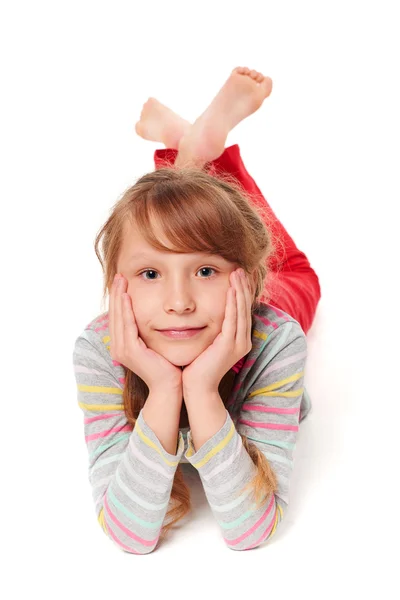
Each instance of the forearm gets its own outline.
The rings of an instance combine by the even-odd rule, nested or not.
[[[193,445],[196,452],[212,437],[222,428],[227,418],[225,406],[218,391],[208,392],[199,390],[194,392],[190,392],[186,390],[184,393],[184,399],[187,411]]]
[[[159,440],[161,444],[168,453],[175,455],[177,450],[180,415],[182,404],[182,392],[178,390],[170,390],[166,389],[161,391],[151,389],[142,410],[142,415],[145,421],[152,430]]]

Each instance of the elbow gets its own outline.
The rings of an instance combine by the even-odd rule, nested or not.
[[[149,554],[156,549],[159,537],[154,540],[146,541],[141,538],[132,532],[122,532],[120,536],[115,534],[114,532],[105,520],[104,513],[104,509],[102,508],[98,517],[98,521],[103,531],[109,539],[111,539],[119,549],[126,553],[143,555],[145,554]],[[138,549],[131,548],[132,541],[137,541]],[[125,535],[129,533],[129,536]]]
[[[258,519],[247,528],[245,528],[245,531],[235,539],[230,540],[223,538],[229,549],[239,551],[251,550],[258,547],[271,540],[275,533],[283,517],[283,512],[275,494],[272,494],[270,499]],[[268,517],[272,514],[272,517]]]
[[[126,553],[132,554],[141,555],[149,554],[155,550],[156,546],[150,547],[152,548],[145,549],[141,551],[131,549],[122,544],[118,544],[119,549]]]

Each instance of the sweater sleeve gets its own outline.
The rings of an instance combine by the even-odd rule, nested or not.
[[[134,554],[146,554],[155,550],[169,503],[174,476],[184,449],[184,440],[180,431],[176,455],[169,454],[163,447],[151,428],[146,423],[140,410],[134,429],[128,421],[123,410],[123,377],[118,377],[118,367],[123,372],[122,366],[112,360],[105,342],[97,332],[91,329],[86,329],[74,342],[73,363],[77,387],[78,404],[83,413],[84,433],[88,454],[88,475],[98,521],[106,535],[122,550]]]
[[[188,448],[184,456],[198,470],[208,502],[219,526],[224,540],[229,548],[235,550],[249,550],[272,538],[289,503],[289,485],[293,464],[293,458],[299,426],[300,406],[304,390],[303,386],[307,349],[306,335],[297,321],[290,321],[281,325],[268,337],[268,341],[249,372],[250,384],[235,426],[230,414],[226,411],[226,420],[221,429],[195,453],[190,431],[188,435]],[[251,488],[243,492],[243,488],[253,479],[257,472],[257,468],[244,446],[240,434],[244,434],[250,443],[255,444],[265,456],[277,480],[277,490],[269,494],[262,505],[257,508]]]

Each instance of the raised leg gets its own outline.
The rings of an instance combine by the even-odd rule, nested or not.
[[[137,133],[146,139],[161,141],[166,145],[165,149],[156,150],[154,157],[156,169],[171,164],[179,167],[190,166],[201,168],[208,167],[210,174],[228,173],[234,176],[244,189],[249,193],[254,204],[263,208],[265,223],[278,241],[276,252],[269,262],[270,274],[267,278],[264,293],[261,298],[291,315],[298,321],[306,333],[312,324],[321,292],[318,278],[304,253],[297,248],[292,238],[277,218],[252,177],[248,173],[241,158],[238,144],[224,149],[228,133],[241,121],[256,111],[272,91],[272,79],[245,67],[235,68],[229,77],[204,113],[192,125],[154,99],[150,99],[142,112],[141,118],[136,127]]]

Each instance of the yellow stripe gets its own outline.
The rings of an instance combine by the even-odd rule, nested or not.
[[[83,391],[92,393],[105,393],[112,394],[121,395],[123,394],[123,390],[121,388],[113,387],[95,386],[80,384],[77,385],[79,391]]]
[[[279,513],[278,515],[278,510],[276,512],[276,516],[274,525],[268,539],[270,539],[274,534],[276,530],[278,523],[278,521],[282,521],[283,517],[283,511],[279,503],[277,501],[276,503],[277,509],[279,509],[280,517],[280,519],[278,519]]]
[[[261,339],[266,340],[268,336],[267,334],[256,329],[254,329],[253,332],[253,336]]]
[[[236,431],[234,424],[232,422],[230,429],[228,433],[225,437],[218,445],[208,452],[204,458],[200,461],[194,464],[193,466],[198,469],[205,464],[215,455],[223,449],[228,443]],[[188,456],[192,456],[193,452],[191,452]],[[191,450],[194,448],[191,446]]]
[[[268,539],[271,539],[275,532],[277,527],[278,517],[278,513],[276,510],[276,516],[275,520],[274,525]]]
[[[81,402],[78,401],[78,405],[82,408],[87,410],[98,411],[103,412],[111,410],[123,410],[123,404],[117,404],[99,405],[89,404]]]
[[[102,507],[101,510],[98,516],[98,521],[101,526],[106,534],[108,534],[104,518],[104,514],[103,509]]]
[[[179,460],[177,461],[170,461],[164,457],[162,452],[152,440],[147,437],[141,429],[138,422],[136,420],[136,424],[135,427],[138,434],[144,443],[158,452],[165,462],[170,466],[175,466],[179,464]]]
[[[108,343],[111,339],[112,338],[108,335],[104,335],[106,336],[103,336],[102,340],[104,344]]]
[[[194,448],[191,441],[189,437],[187,438],[188,442],[188,449],[186,453],[186,455],[187,457],[191,457],[195,452]]]
[[[258,389],[250,393],[247,397],[255,396],[261,394],[269,395],[268,392],[273,391],[290,382],[295,381],[299,379],[305,374],[303,370],[302,372],[296,373],[282,380],[273,383],[267,386]],[[300,388],[302,389],[292,391],[284,392],[280,394],[273,394],[275,395],[291,397],[297,396],[303,393],[304,388]]]
[[[304,391],[304,388],[299,388],[298,390],[294,390],[285,392],[279,392],[281,393],[274,391],[268,392],[266,393],[261,390],[257,394],[262,395],[270,397],[283,397],[290,398],[297,397],[302,395]],[[247,397],[249,397],[253,394],[249,394],[249,396]]]

